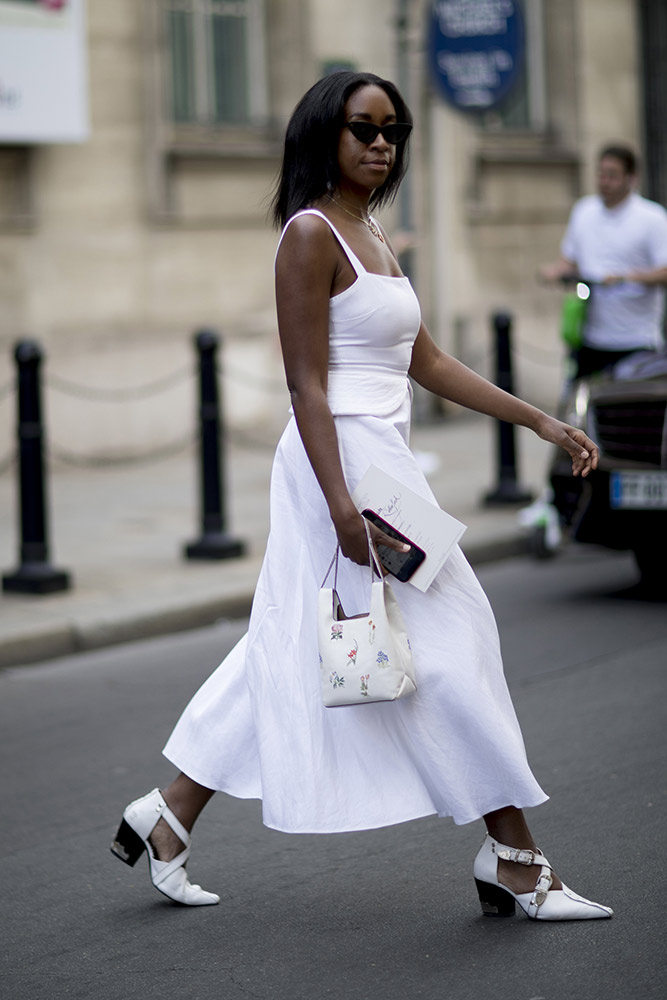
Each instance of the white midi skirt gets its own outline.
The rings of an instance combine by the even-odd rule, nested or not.
[[[328,511],[292,417],[277,447],[271,482],[271,529],[247,633],[190,701],[163,752],[184,773],[202,785],[239,797],[262,799],[263,821],[269,828],[294,833],[328,833],[377,828],[436,813],[463,825],[508,804],[522,808],[539,804],[547,798],[529,769],[522,737],[504,677],[496,625],[488,600],[460,549],[456,548],[426,593],[390,578],[410,636],[418,685],[418,693],[401,701],[327,709],[322,706],[316,624],[317,595],[337,541]],[[410,398],[406,399],[390,417],[338,416],[335,420],[347,485],[352,490],[371,464],[379,466],[429,500],[435,499],[409,448]],[[343,559],[339,567],[338,587],[347,615],[368,611],[369,571]]]

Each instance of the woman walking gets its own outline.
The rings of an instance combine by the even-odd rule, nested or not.
[[[611,909],[581,898],[563,886],[532,839],[522,810],[547,800],[531,772],[504,677],[495,622],[485,595],[458,547],[424,594],[405,582],[393,585],[411,640],[419,691],[402,701],[327,710],[321,702],[316,623],[318,591],[337,542],[344,557],[339,573],[348,615],[367,611],[369,554],[365,522],[349,496],[372,462],[425,498],[435,499],[408,446],[411,396],[408,375],[431,392],[497,418],[525,426],[570,453],[574,473],[585,475],[597,465],[597,447],[584,433],[503,392],[438,349],[421,320],[417,299],[371,209],[392,202],[406,168],[412,117],[395,85],[372,74],[340,72],[320,80],[301,100],[288,125],[282,169],[274,205],[276,222],[283,227],[276,259],[276,297],[280,339],[294,412],[277,447],[271,483],[271,529],[247,634],[193,697],[163,751],[181,772],[163,792],[156,789],[128,806],[111,850],[130,865],[147,849],[152,883],[173,901],[191,905],[218,903],[220,897],[189,883],[185,869],[193,824],[216,789],[242,798],[261,798],[265,825],[284,832],[323,833],[370,829],[434,814],[465,824],[483,817],[488,833],[473,866],[482,908],[486,914],[511,915],[517,902],[531,918],[551,920],[609,917]],[[401,545],[371,525],[372,541],[398,549]]]

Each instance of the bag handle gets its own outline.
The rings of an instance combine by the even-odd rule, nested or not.
[[[366,518],[363,518],[366,532],[369,551],[369,559],[370,579],[371,587],[374,579],[374,571],[383,580],[383,575],[375,547],[372,541],[369,524]],[[335,551],[321,585],[321,589],[326,582],[331,572],[332,567],[335,565],[334,576],[334,589],[337,589],[337,583],[338,561],[340,549],[340,544],[337,544]]]

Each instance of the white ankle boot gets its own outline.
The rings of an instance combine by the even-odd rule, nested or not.
[[[220,900],[219,896],[189,882],[184,867],[190,853],[190,835],[167,805],[160,791],[156,788],[143,797],[134,801],[125,809],[122,821],[111,848],[113,854],[132,867],[146,849],[148,857],[151,881],[158,890],[173,901],[185,905],[196,906],[217,904]],[[154,855],[149,838],[159,819],[164,819],[186,847],[176,858],[166,862],[160,861]]]
[[[513,916],[516,902],[530,918],[538,920],[574,920],[608,918],[613,915],[612,909],[579,896],[564,885],[561,890],[549,890],[553,880],[552,868],[547,860],[540,852],[515,849],[499,843],[487,834],[474,862],[474,874],[483,913],[488,916]],[[516,894],[498,881],[498,859],[515,862],[520,864],[540,866],[540,873],[534,891]]]

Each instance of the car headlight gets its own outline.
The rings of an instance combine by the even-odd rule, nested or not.
[[[576,384],[575,390],[568,403],[565,418],[566,422],[582,430],[586,430],[590,395],[589,383],[582,381]]]

